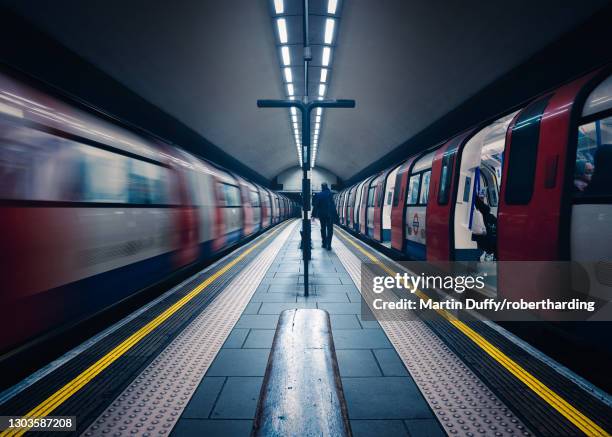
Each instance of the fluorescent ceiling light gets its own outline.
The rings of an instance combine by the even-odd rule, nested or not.
[[[319,123],[321,120],[321,116],[319,115],[318,114],[315,118],[315,122]]]
[[[294,129],[298,130],[296,129],[298,129],[298,124],[299,123],[295,122],[293,124]]]
[[[290,51],[288,46],[282,46],[281,49],[281,53],[283,64],[286,66],[290,65],[291,60],[290,59]]]
[[[287,32],[286,22],[285,18],[279,18],[277,21],[278,30],[279,34],[279,38],[281,43],[287,43],[288,39]]]
[[[328,1],[328,5],[327,12],[330,14],[335,14],[336,12],[338,1],[336,0],[330,0]]]
[[[294,87],[292,83],[288,83],[287,86],[287,90],[289,95],[292,96],[294,93]]]
[[[332,43],[335,24],[335,20],[330,18],[329,17],[326,21],[324,39],[324,43],[326,44],[330,44]]]
[[[290,111],[292,115],[296,115],[297,111],[295,107],[291,107],[290,110]]]
[[[286,67],[285,69],[284,67],[284,73],[286,82],[292,82],[292,72],[291,68]]]
[[[282,14],[284,11],[284,4],[283,0],[274,0],[274,3],[276,14]]]
[[[326,86],[325,84],[320,84],[319,87],[319,95],[322,96],[325,94]]]
[[[297,123],[297,115],[293,115],[292,117],[292,121],[295,123]]]
[[[317,110],[317,115],[321,115],[322,113],[323,108],[322,107],[318,107]]]
[[[322,57],[322,65],[324,66],[328,66],[330,61],[331,52],[331,48],[329,47],[325,47],[323,48]]]
[[[327,81],[328,69],[324,68],[322,68],[321,71],[320,81],[321,83],[325,83]]]
[[[320,126],[320,123],[315,123],[315,130],[318,130]]]
[[[293,96],[291,96],[290,95],[289,100],[295,100],[295,97]]]

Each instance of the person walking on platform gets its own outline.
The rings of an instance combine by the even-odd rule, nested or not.
[[[322,243],[322,246],[328,250],[331,250],[331,243],[333,235],[333,226],[337,218],[337,214],[332,192],[330,190],[326,182],[321,184],[321,192],[316,194],[313,200],[313,217],[318,218],[320,222]]]

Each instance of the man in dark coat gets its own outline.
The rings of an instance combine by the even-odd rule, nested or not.
[[[313,200],[313,217],[318,218],[320,222],[322,243],[322,246],[328,250],[331,250],[331,243],[333,235],[333,226],[337,216],[336,207],[333,199],[333,195],[326,183],[321,184],[322,191],[316,194]]]

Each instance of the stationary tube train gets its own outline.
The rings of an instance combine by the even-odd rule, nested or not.
[[[44,333],[88,317],[160,281],[182,268],[209,260],[221,251],[256,233],[269,228],[297,214],[297,205],[290,199],[158,139],[126,127],[85,106],[49,93],[8,71],[0,71],[0,309],[0,352],[9,350]]]
[[[549,262],[566,262],[569,267],[566,278],[570,291],[609,303],[612,288],[612,67],[608,65],[534,99],[519,109],[474,127],[365,179],[336,194],[336,204],[341,225],[410,259],[436,263],[451,262],[468,266],[474,271],[486,271],[488,267],[474,238],[476,223],[475,196],[482,198],[496,219],[497,235],[495,255],[497,266],[495,291],[499,297],[517,298],[550,298],[562,296],[560,280],[552,280],[556,270]],[[506,261],[544,261],[520,275]]]

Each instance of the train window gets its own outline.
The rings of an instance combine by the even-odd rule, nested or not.
[[[78,147],[82,153],[81,159],[82,171],[82,200],[88,202],[124,203],[128,200],[127,196],[128,192],[127,168],[131,160],[126,157],[102,150],[95,149],[91,147],[83,146]],[[131,195],[132,184],[130,184],[130,201],[132,200]]]
[[[166,168],[147,162],[134,159],[129,159],[128,190],[129,203],[138,204],[163,204],[167,203],[167,197],[164,190],[168,183],[167,179]]]
[[[426,205],[427,205],[428,201],[429,191],[430,180],[431,174],[431,170],[429,170],[423,173],[421,185],[422,185],[421,189],[421,193],[420,197],[419,204]]]
[[[505,203],[519,205],[529,203],[533,193],[541,118],[550,98],[544,98],[530,105],[520,114],[512,128],[512,139],[509,157],[505,197]]]
[[[241,205],[240,189],[236,186],[224,183],[221,184],[223,194],[224,202],[223,206],[228,207],[240,207]]]
[[[398,174],[396,178],[395,185],[393,193],[393,206],[395,207],[399,205],[401,187],[402,175],[398,173]]]
[[[443,156],[440,183],[438,197],[438,204],[442,205],[446,205],[448,203],[450,196],[450,190],[452,178],[452,173],[454,161],[454,153],[448,153]]]
[[[250,190],[251,204],[252,207],[260,207],[259,195],[258,195],[257,191],[253,190]]]
[[[408,191],[408,205],[415,205],[418,203],[419,197],[420,180],[421,174],[419,173],[410,177]]]
[[[581,125],[578,129],[578,143],[574,177],[574,198],[583,200],[599,198],[612,198],[612,116]]]
[[[392,193],[390,190],[387,194],[387,200],[386,204],[388,205],[391,205],[392,201]]]
[[[374,202],[375,186],[370,186],[368,192],[368,199],[367,206],[370,207],[374,206]]]

